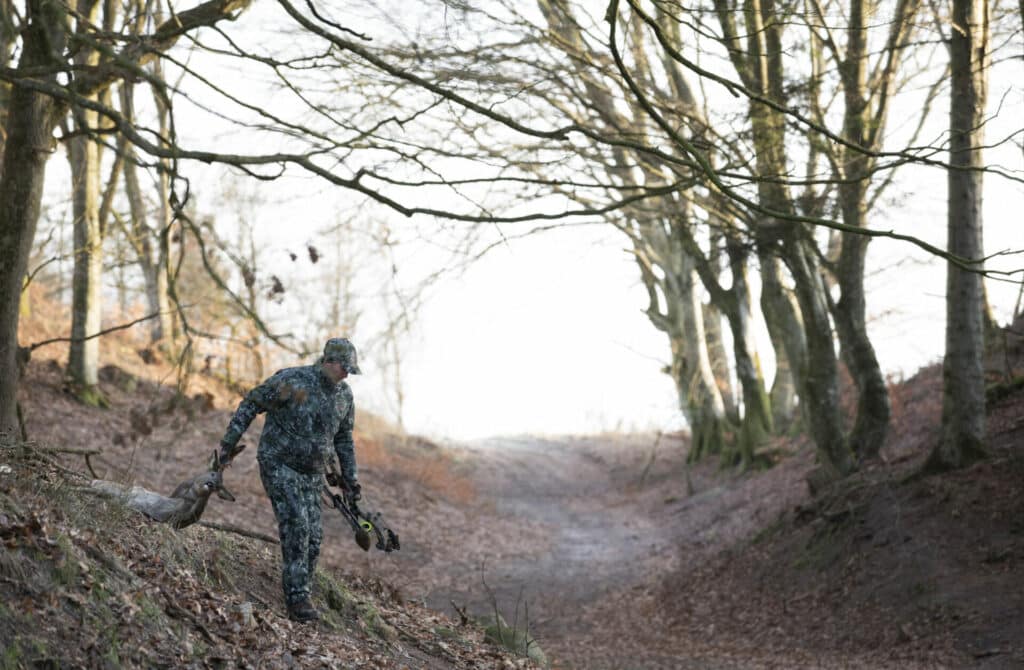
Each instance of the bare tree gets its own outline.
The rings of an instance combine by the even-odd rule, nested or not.
[[[984,128],[990,58],[988,0],[953,0],[949,44],[951,79],[950,124],[950,167],[948,171],[948,249],[964,259],[981,259],[983,254],[982,195]],[[943,367],[944,390],[943,395],[942,434],[925,467],[929,471],[959,468],[985,455],[984,308],[982,273],[950,264],[947,269],[947,300],[946,350]]]
[[[52,134],[73,101],[82,132],[93,132],[99,129],[82,115],[86,109],[98,107],[97,97],[117,80],[168,48],[183,34],[199,26],[212,24],[245,7],[241,0],[214,0],[179,14],[173,21],[162,24],[148,40],[129,43],[104,67],[85,69],[82,76],[61,82],[61,74],[76,69],[68,50],[69,38],[67,8],[55,0],[26,0],[26,23],[21,34],[21,53],[16,70],[3,69],[3,78],[13,85],[8,111],[0,190],[0,289],[0,398],[0,430],[10,431],[16,426],[17,332],[20,291],[39,215],[47,159],[53,143]],[[80,40],[84,36],[80,31],[75,37]]]
[[[168,256],[169,248],[164,230],[169,222],[166,217],[168,207],[162,203],[157,207],[158,216],[154,217],[150,214],[152,208],[148,206],[139,177],[138,159],[132,146],[122,138],[117,148],[124,156],[124,180],[126,196],[129,203],[130,218],[126,233],[132,244],[144,282],[146,300],[149,312],[159,314],[150,324],[150,341],[158,343],[171,336],[173,330],[170,305],[167,293]],[[127,81],[121,88],[121,110],[129,122],[134,122],[134,85]],[[160,181],[162,187],[167,178],[161,174]],[[155,228],[150,222],[153,218],[157,224]],[[159,195],[166,195],[165,191]]]
[[[707,351],[698,277],[719,280],[716,252],[729,256],[730,298],[717,305],[734,330],[736,369],[744,388],[743,415],[770,427],[760,369],[741,336],[754,313],[745,272],[756,256],[762,275],[762,307],[773,341],[799,379],[801,404],[827,467],[841,475],[854,467],[839,411],[834,336],[817,227],[908,240],[936,254],[944,252],[900,233],[857,228],[804,201],[835,198],[837,176],[819,174],[810,157],[806,174],[794,174],[800,148],[822,156],[821,141],[872,154],[870,148],[834,132],[796,104],[807,77],[787,78],[782,62],[795,30],[772,0],[751,0],[744,9],[727,0],[712,4],[719,53],[732,59],[737,78],[714,77],[682,54],[687,42],[663,25],[686,28],[689,41],[709,26],[690,28],[667,2],[652,16],[640,2],[611,3],[606,37],[593,24],[584,30],[587,47],[562,49],[557,59],[535,31],[508,24],[475,45],[439,43],[431,53],[423,51],[430,38],[394,30],[395,39],[373,43],[312,6],[305,12],[288,0],[273,5],[293,37],[269,48],[242,31],[231,33],[215,25],[245,8],[245,1],[212,0],[182,12],[141,37],[126,28],[73,36],[102,55],[97,65],[83,69],[72,61],[63,6],[53,0],[26,0],[27,17],[18,68],[0,67],[0,79],[12,85],[0,198],[0,426],[9,426],[17,316],[6,289],[20,284],[38,213],[46,146],[67,110],[98,112],[89,139],[103,143],[115,130],[133,161],[150,164],[166,181],[157,203],[166,209],[154,226],[165,246],[172,222],[181,225],[180,242],[199,253],[202,267],[212,267],[202,228],[183,207],[191,192],[181,166],[188,161],[220,163],[268,182],[290,171],[314,175],[360,199],[372,200],[406,216],[423,215],[465,226],[601,218],[621,226],[649,271],[651,304],[660,317],[677,308],[679,389],[699,389],[692,406],[709,408],[715,422],[725,422],[725,410]],[[255,100],[230,79],[217,80],[169,47],[186,34],[192,48],[242,67],[260,68],[276,85],[271,98]],[[178,138],[171,101],[182,99],[210,113],[207,118],[260,140],[199,149]],[[148,81],[167,108],[166,121],[144,122],[107,102],[102,93],[124,78]],[[745,100],[743,113],[719,115],[711,123],[686,96],[676,70],[689,70]],[[222,280],[214,280],[271,342],[274,335]],[[514,2],[494,14],[458,9],[472,21],[518,16]],[[372,26],[384,34],[401,19],[382,4]],[[870,175],[917,158],[910,152],[890,152]],[[844,169],[863,182],[865,169],[853,154]],[[198,330],[180,308],[180,328],[187,338]],[[713,225],[723,229],[722,248],[705,232]],[[276,147],[274,153],[245,153],[253,145]],[[181,75],[170,84],[157,61]],[[567,69],[581,80],[565,84]],[[176,294],[173,269],[167,293]]]

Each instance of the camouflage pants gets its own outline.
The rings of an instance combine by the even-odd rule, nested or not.
[[[322,541],[321,506],[322,474],[306,474],[298,472],[281,463],[265,462],[262,458],[259,462],[262,483],[271,502],[278,523],[282,554],[282,582],[286,603],[290,605],[310,596],[312,580]]]

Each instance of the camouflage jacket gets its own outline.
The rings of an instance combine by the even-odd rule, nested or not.
[[[221,445],[234,446],[258,413],[266,412],[267,416],[259,444],[258,457],[261,461],[280,462],[299,472],[316,473],[334,469],[329,449],[332,444],[341,465],[341,473],[347,481],[355,481],[357,473],[352,436],[355,410],[352,390],[344,380],[335,385],[322,373],[318,364],[280,370],[263,383],[249,392],[238,407],[229,423]]]

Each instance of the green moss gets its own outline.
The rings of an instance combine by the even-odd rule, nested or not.
[[[986,404],[990,406],[1011,395],[1019,391],[1024,390],[1024,376],[1020,376],[1007,381],[988,386],[985,391],[986,400]]]
[[[351,614],[355,612],[356,601],[349,590],[328,574],[318,569],[313,577],[316,588],[323,596],[328,608],[342,614]]]
[[[367,631],[371,634],[379,638],[390,641],[397,637],[397,633],[394,628],[387,624],[376,607],[367,602],[361,602],[357,607],[357,614],[359,619],[364,625]]]
[[[453,629],[445,626],[435,626],[432,630],[438,636],[445,639],[456,639],[461,637],[459,633]]]
[[[46,642],[41,639],[34,638],[28,641],[27,646],[23,652],[29,659],[29,665],[34,668],[58,668],[63,666],[50,650]]]
[[[4,648],[0,656],[0,670],[16,670],[24,666],[22,649],[17,641],[12,641],[11,644]]]
[[[60,554],[53,565],[52,576],[55,583],[65,586],[73,586],[78,584],[82,577],[82,573],[74,546],[69,538],[62,534],[57,537],[57,544],[60,550]]]
[[[163,623],[166,617],[163,609],[153,599],[146,595],[142,595],[137,602],[139,609],[139,617],[143,622],[150,623]]]
[[[439,638],[459,645],[468,648],[473,645],[460,631],[446,626],[438,626],[432,629],[433,633]]]
[[[78,390],[76,396],[81,403],[93,407],[104,409],[110,409],[110,403],[107,397],[95,386],[88,386]]]
[[[191,643],[191,651],[190,656],[194,659],[201,661],[205,661],[209,651],[210,651],[210,647],[203,641],[198,639]]]
[[[190,552],[196,572],[204,581],[222,590],[234,591],[236,587],[231,575],[234,563],[227,558],[235,555],[236,548],[227,536],[222,533],[214,533],[212,543],[208,550]]]
[[[107,629],[114,628],[118,620],[117,614],[111,609],[110,604],[116,601],[116,598],[111,591],[101,585],[94,585],[90,592],[90,603],[89,616],[94,619],[96,627]]]
[[[347,588],[325,572],[318,570],[313,578],[317,589],[322,595],[328,610],[322,613],[322,618],[327,625],[336,629],[343,627],[346,620],[356,623],[372,635],[385,640],[394,640],[397,636],[397,631],[384,620],[379,611],[372,603],[355,598]]]
[[[323,624],[330,629],[337,631],[347,628],[345,621],[355,619],[357,615],[356,608],[356,601],[348,590],[325,572],[319,570],[314,574],[315,591],[321,593],[327,607],[321,613]]]

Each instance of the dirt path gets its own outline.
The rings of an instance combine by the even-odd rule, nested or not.
[[[529,616],[539,635],[562,638],[574,632],[581,608],[601,600],[611,591],[646,584],[657,571],[671,568],[675,554],[673,545],[644,507],[643,501],[622,491],[607,461],[590,446],[529,438],[502,438],[489,440],[466,449],[476,460],[473,478],[482,496],[490,498],[496,515],[542,533],[544,542],[517,545],[513,554],[500,556],[487,567],[487,580],[507,620],[516,616],[516,602],[529,603]],[[479,596],[469,600],[474,611],[488,611],[494,604]],[[519,610],[520,621],[526,612]]]
[[[464,606],[475,616],[491,616],[496,606],[508,622],[528,620],[531,631],[560,668],[744,668],[753,666],[685,650],[660,633],[649,608],[662,579],[679,570],[681,561],[698,563],[759,519],[744,506],[759,507],[748,489],[735,486],[708,467],[690,473],[690,491],[683,476],[682,447],[679,441],[641,436],[626,438],[573,439],[501,438],[458,447],[463,474],[471,479],[479,495],[472,510],[443,505],[430,507],[445,527],[442,537],[431,536],[428,546],[405,545],[393,580],[405,581],[409,592],[426,591],[425,602],[435,609],[452,612],[451,601]],[[628,631],[653,629],[655,645]],[[649,466],[653,446],[655,459]]]
[[[751,539],[786,509],[792,509],[806,498],[805,476],[813,463],[809,450],[771,470],[742,478],[721,472],[713,462],[685,470],[683,446],[678,439],[635,436],[565,439],[501,438],[455,448],[460,475],[470,478],[478,494],[471,506],[432,500],[415,510],[407,525],[412,531],[386,577],[437,610],[453,613],[452,600],[476,616],[492,616],[496,606],[508,622],[528,618],[531,630],[558,668],[595,670],[617,668],[652,670],[791,668],[896,668],[941,667],[865,656],[861,651],[836,649],[827,641],[780,633],[779,621],[793,618],[786,610],[788,594],[743,568],[718,572],[751,549]],[[433,528],[427,536],[415,536],[425,525]],[[366,564],[379,574],[381,561]],[[738,565],[758,565],[749,556]]]

